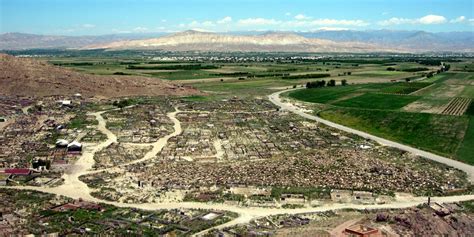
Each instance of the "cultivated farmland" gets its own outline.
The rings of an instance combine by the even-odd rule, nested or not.
[[[472,100],[473,99],[468,98],[456,97],[451,100],[443,111],[442,114],[453,115],[459,116],[464,114],[465,110],[466,111],[470,104]]]

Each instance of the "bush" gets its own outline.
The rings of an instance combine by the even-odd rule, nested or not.
[[[326,85],[326,81],[323,80],[321,81],[308,82],[307,81],[306,88],[315,88],[324,87]]]

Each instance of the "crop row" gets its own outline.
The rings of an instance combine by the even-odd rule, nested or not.
[[[442,114],[453,115],[459,116],[464,114],[465,110],[466,111],[470,104],[472,99],[468,98],[456,97],[451,100],[443,111]]]

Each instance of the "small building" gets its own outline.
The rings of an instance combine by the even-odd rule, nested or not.
[[[330,194],[331,198],[332,201],[337,202],[347,203],[351,201],[351,191],[349,190],[343,190],[333,189]]]
[[[82,150],[82,144],[76,141],[75,141],[71,142],[71,143],[67,145],[67,148],[68,152],[81,152]]]
[[[372,192],[362,191],[354,191],[353,194],[353,201],[356,203],[366,203],[364,204],[374,203],[375,201],[375,199]]]
[[[286,204],[304,204],[306,201],[305,196],[302,194],[281,194],[280,198],[280,202]]]
[[[62,100],[61,102],[60,100],[61,106],[68,107],[72,107],[72,101],[70,100]]]

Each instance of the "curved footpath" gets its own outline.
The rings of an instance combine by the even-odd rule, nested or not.
[[[394,147],[417,155],[449,166],[463,171],[468,175],[468,180],[472,183],[474,183],[474,166],[469,165],[461,162],[438,155],[425,151],[406,145],[375,136],[368,133],[364,132],[348,127],[332,122],[310,114],[305,113],[303,109],[297,107],[290,103],[283,102],[280,96],[283,93],[299,89],[286,89],[288,90],[279,91],[269,95],[269,100],[273,103],[281,108],[281,109],[289,111],[305,118],[316,121],[331,127],[350,133],[355,134],[364,138],[373,140],[383,145]]]
[[[102,116],[105,111],[90,114],[95,116],[98,122],[97,129],[107,136],[107,140],[95,145],[90,146],[85,149],[82,155],[69,171],[63,175],[64,180],[64,184],[57,187],[13,186],[0,188],[4,188],[22,190],[32,190],[66,196],[72,198],[113,205],[118,207],[135,208],[146,210],[175,209],[183,208],[217,210],[218,211],[229,211],[239,214],[237,218],[218,226],[212,227],[195,234],[195,236],[201,236],[213,229],[220,229],[238,224],[242,224],[247,223],[254,219],[272,215],[285,214],[296,214],[334,210],[350,208],[362,210],[367,209],[392,209],[412,207],[426,202],[428,197],[404,197],[387,204],[376,204],[366,205],[347,203],[344,204],[336,203],[325,204],[317,207],[307,207],[294,209],[276,208],[250,207],[215,203],[183,202],[143,203],[125,203],[102,200],[92,196],[90,188],[83,182],[79,178],[80,176],[99,172],[98,170],[92,170],[94,163],[94,154],[112,143],[118,141],[116,135],[106,128],[106,122]],[[279,97],[280,94],[290,90],[284,90],[273,94],[269,96],[271,101],[282,108],[290,111],[309,119],[315,120],[336,128],[378,141],[385,144],[389,143],[398,144],[336,124],[305,113],[294,106],[283,103]],[[169,138],[179,135],[182,131],[180,122],[175,116],[182,111],[177,110],[166,115],[174,122],[174,132],[160,139],[151,145],[155,147],[141,159],[127,163],[131,164],[153,158],[166,145]],[[474,195],[460,195],[458,196],[436,197],[431,198],[432,201],[441,203],[474,200]],[[445,164],[451,165],[446,161],[457,162],[441,157]],[[472,178],[472,166],[468,173]],[[115,167],[99,170],[103,171],[116,168]],[[421,151],[413,148],[410,148],[416,151]],[[402,148],[405,145],[399,144]]]

